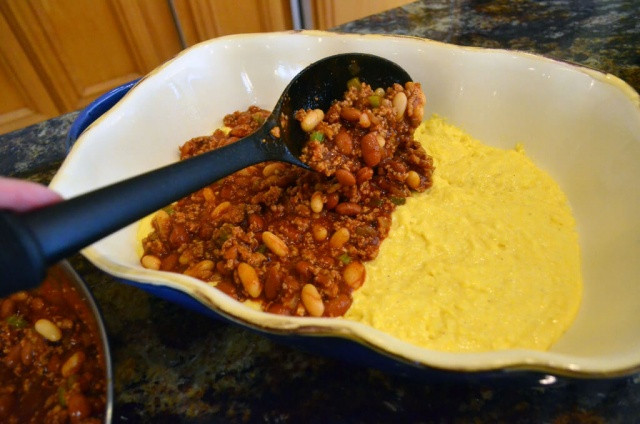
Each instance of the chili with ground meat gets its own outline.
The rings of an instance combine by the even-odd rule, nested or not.
[[[19,292],[0,300],[0,423],[100,423],[104,420],[106,404],[106,363],[98,328],[89,307],[61,269],[54,267],[49,272],[43,284],[35,290]]]
[[[425,97],[418,82],[375,89],[355,79],[350,81],[343,100],[337,101],[327,110],[299,110],[295,117],[310,137],[300,157],[318,173],[280,162],[269,162],[248,167],[200,190],[157,213],[152,222],[154,231],[143,240],[144,254],[140,262],[147,268],[178,272],[206,281],[239,301],[250,299],[259,302],[265,311],[296,316],[342,316],[351,305],[351,293],[362,285],[365,279],[364,262],[376,257],[381,243],[389,232],[392,211],[415,191],[425,191],[432,183],[433,161],[413,138],[414,131],[423,119]],[[229,133],[217,129],[211,136],[193,138],[179,149],[183,159],[229,144],[257,130],[268,116],[269,112],[253,106],[246,111],[230,114],[223,119]]]

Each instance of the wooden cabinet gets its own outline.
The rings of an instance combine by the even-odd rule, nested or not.
[[[67,112],[80,109],[104,92],[146,74],[154,68],[174,56],[185,47],[210,38],[233,33],[284,30],[292,27],[288,0],[7,0],[0,1],[0,134]]]
[[[315,29],[326,29],[374,14],[381,12],[410,3],[415,0],[314,0],[310,0],[310,6],[313,25]]]
[[[60,111],[74,110],[83,107],[98,95],[114,87],[141,76],[179,51],[180,47],[169,9],[165,3],[152,0],[141,1],[111,0],[6,0],[1,3],[0,9],[8,23]]]
[[[185,46],[189,46],[201,41],[229,34],[264,32],[288,30],[293,28],[290,5],[289,0],[174,0],[173,4],[175,8],[176,20],[183,37]]]
[[[141,77],[185,48],[201,41],[228,34],[276,31],[294,29],[290,0],[0,0],[0,134],[68,112],[82,108],[103,93],[126,82]],[[300,0],[311,13],[312,28],[324,29],[407,3],[407,0]]]
[[[59,113],[59,109],[54,102],[25,51],[9,27],[4,17],[0,14],[0,67],[0,133],[32,124]]]

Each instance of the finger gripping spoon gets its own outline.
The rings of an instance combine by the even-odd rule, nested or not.
[[[263,126],[253,134],[226,146],[113,184],[59,203],[24,213],[0,211],[0,296],[40,285],[47,267],[117,230],[225,176],[251,165],[267,161],[282,161],[309,169],[298,157],[308,137],[294,117],[298,109],[327,109],[336,100],[342,98],[350,79],[356,77],[374,87],[387,87],[395,83],[404,84],[412,79],[399,65],[381,57],[359,53],[348,53],[328,57],[313,63],[297,74],[287,86]],[[279,126],[279,137],[275,137],[271,131]]]

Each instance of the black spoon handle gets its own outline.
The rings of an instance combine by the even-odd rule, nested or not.
[[[0,210],[0,296],[37,286],[44,277],[47,267],[117,230],[221,178],[250,165],[270,160],[295,160],[292,155],[282,157],[282,149],[274,149],[268,146],[276,143],[264,143],[268,130],[263,127],[261,131],[229,145],[114,184],[47,207],[21,214]]]

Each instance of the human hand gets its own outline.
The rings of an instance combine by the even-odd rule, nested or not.
[[[43,185],[25,180],[4,177],[0,177],[0,209],[7,209],[19,212],[23,212],[43,206],[58,202],[62,199],[60,195]]]

